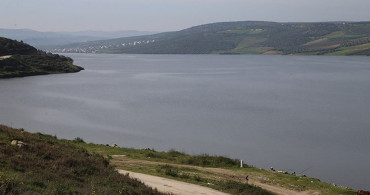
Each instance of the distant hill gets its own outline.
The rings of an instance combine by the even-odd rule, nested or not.
[[[0,37],[0,78],[20,77],[27,76],[48,74],[65,73],[77,72],[84,69],[81,67],[73,65],[73,61],[71,58],[55,54],[48,53],[40,51],[33,47],[27,44],[6,38]]]
[[[310,23],[283,23],[256,21],[242,21],[240,22],[225,22],[201,25],[175,32],[168,32],[151,35],[88,42],[75,44],[71,44],[51,49],[50,51],[61,52],[108,53],[127,53],[152,54],[250,54],[317,55],[370,55],[370,22],[332,22]]]
[[[0,37],[7,37],[11,39],[21,40],[29,44],[34,46],[39,49],[43,49],[53,47],[60,45],[71,44],[71,43],[91,41],[108,39],[126,37],[143,35],[154,34],[158,32],[146,31],[136,31],[132,30],[122,31],[91,31],[69,32],[41,32],[33,30],[27,29],[0,29]]]

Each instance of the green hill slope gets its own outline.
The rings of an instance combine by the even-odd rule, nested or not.
[[[209,24],[194,27],[179,31],[163,33],[153,35],[124,38],[90,42],[69,45],[54,49],[51,51],[66,52],[132,53],[145,54],[208,54],[212,53],[225,54],[280,54],[325,55],[370,55],[370,22],[304,23],[283,23],[250,21],[242,22],[228,22]]]
[[[213,156],[205,154],[199,155],[190,155],[173,150],[166,152],[156,151],[152,149],[144,149],[124,148],[99,144],[85,143],[80,137],[73,140],[61,140],[53,136],[37,133],[29,133],[21,129],[14,129],[0,124],[0,194],[149,194],[161,194],[155,190],[152,190],[136,180],[131,179],[126,175],[119,175],[115,168],[164,177],[205,186],[232,194],[271,194],[285,192],[301,194],[355,194],[354,190],[348,188],[325,183],[317,179],[304,176],[277,171],[269,171],[256,168],[244,164],[243,168],[239,168],[240,162],[238,160],[220,156]],[[250,175],[251,185],[246,184],[244,179],[246,175]]]
[[[73,60],[67,57],[40,51],[29,45],[16,41],[5,38],[0,37],[0,78],[21,77],[25,76],[40,75],[49,74],[78,72],[84,68],[77,66],[73,65]]]
[[[84,149],[66,141],[56,139],[55,137],[38,133],[34,134],[0,125],[0,194],[162,194],[149,188],[139,181],[131,179],[126,175],[121,175],[110,166],[108,161],[101,156],[96,154],[90,154]]]

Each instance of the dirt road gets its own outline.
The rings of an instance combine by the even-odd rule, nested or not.
[[[0,56],[0,60],[3,60],[11,57],[11,55],[8,55],[4,56]]]
[[[147,185],[153,188],[157,188],[159,191],[168,193],[184,195],[228,195],[225,193],[214,190],[213,189],[201,186],[178,181],[160,177],[154,176],[138,173],[122,170],[118,170],[119,173],[124,174],[129,174],[130,177],[135,178],[140,180]]]
[[[208,168],[189,165],[183,165],[167,163],[157,162],[142,160],[131,159],[123,155],[112,155],[113,159],[111,163],[115,165],[137,166],[156,165],[170,165],[176,167],[182,167],[201,170],[206,171],[212,173],[216,175],[216,177],[223,178],[227,178],[231,180],[235,179],[235,181],[239,181],[238,178],[244,178],[246,173],[236,171],[232,171],[219,168]],[[258,179],[251,177],[248,183],[257,186],[274,193],[281,195],[318,195],[321,193],[309,190],[305,191],[298,191],[287,189],[283,187],[260,182]],[[165,181],[170,180],[168,179],[159,177],[155,177],[155,179],[151,182],[158,183],[162,180],[162,186],[169,185]],[[187,194],[187,186],[182,186],[183,188],[177,188],[178,192],[171,192],[177,194]],[[140,180],[149,185],[146,181],[140,179]],[[157,187],[158,190],[162,191],[161,189]],[[134,176],[131,173],[130,176]],[[190,193],[194,195],[194,192]],[[138,173],[132,173],[135,174],[140,174]],[[145,175],[144,173],[140,175]],[[189,185],[194,185],[193,183]],[[190,184],[184,183],[188,185]],[[215,193],[210,193],[213,194]]]

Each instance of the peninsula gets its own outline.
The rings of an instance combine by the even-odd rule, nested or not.
[[[6,78],[19,77],[50,74],[79,72],[84,68],[74,65],[73,66],[73,61],[71,58],[38,50],[30,45],[18,41],[0,37],[0,78]]]

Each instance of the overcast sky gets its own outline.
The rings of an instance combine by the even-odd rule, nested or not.
[[[70,31],[93,30],[103,30],[107,31],[118,30],[172,31],[186,28],[197,25],[216,22],[229,21],[242,21],[251,20],[285,22],[307,22],[330,21],[370,21],[370,0],[1,0],[0,5],[0,28],[27,28],[42,31]]]

